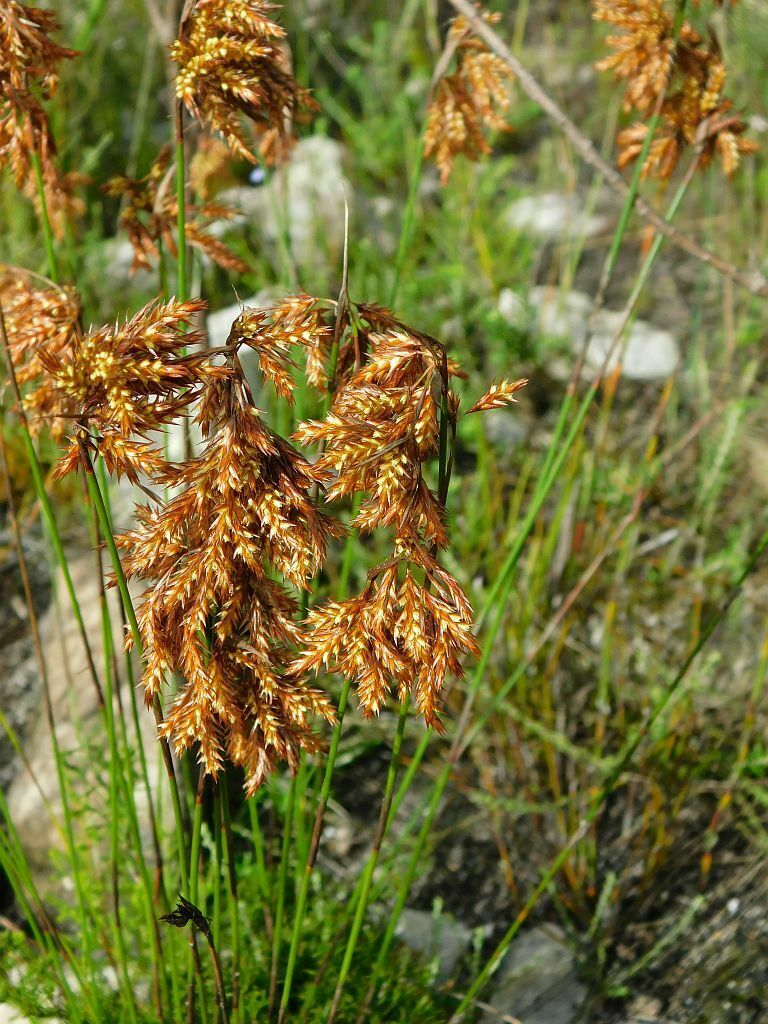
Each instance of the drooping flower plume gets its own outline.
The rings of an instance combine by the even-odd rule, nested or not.
[[[296,82],[282,45],[284,30],[270,17],[277,5],[259,0],[197,0],[180,28],[179,36],[171,50],[171,59],[180,66],[176,80],[176,93],[192,115],[210,130],[221,134],[236,154],[256,163],[256,148],[264,161],[275,162],[284,158],[293,142],[293,118],[317,108],[310,94]],[[243,116],[251,121],[258,140],[257,148],[247,136],[241,120]]]
[[[196,744],[204,770],[216,777],[226,758],[245,771],[247,792],[254,791],[281,760],[296,768],[300,751],[316,751],[319,742],[310,725],[315,715],[332,722],[334,713],[329,697],[286,669],[302,637],[297,601],[276,576],[303,589],[324,560],[327,540],[339,527],[317,507],[313,495],[323,475],[264,424],[235,357],[231,376],[211,382],[201,400],[198,418],[208,439],[200,455],[160,473],[157,479],[173,488],[173,496],[156,508],[141,508],[138,528],[120,538],[127,574],[150,582],[138,614],[145,658],[144,686],[150,701],[174,671],[184,680],[161,729],[179,753]],[[266,377],[274,377],[269,358],[261,367]],[[237,320],[232,339],[240,334]]]
[[[643,118],[620,133],[617,139],[620,149],[618,164],[623,167],[637,159],[644,149],[650,128],[648,122],[653,113],[658,109],[660,121],[643,166],[643,177],[655,176],[664,181],[672,176],[685,150],[690,147],[700,147],[699,164],[705,168],[718,156],[726,176],[731,176],[737,169],[743,156],[754,153],[758,147],[754,141],[744,138],[747,125],[733,110],[733,104],[724,94],[727,75],[714,32],[710,26],[708,42],[689,22],[683,22],[676,33],[673,14],[666,0],[594,0],[594,17],[621,30],[620,34],[608,36],[607,43],[615,52],[597,63],[600,70],[612,70],[616,78],[626,82],[624,110],[636,110]]]
[[[53,11],[24,5],[13,0],[0,0],[0,168],[8,166],[18,187],[39,204],[35,163],[39,166],[48,212],[55,230],[61,234],[66,219],[82,212],[82,203],[74,196],[74,188],[84,179],[78,174],[63,174],[59,169],[56,158],[56,147],[47,114],[41,102],[53,95],[58,84],[60,63],[78,56],[75,51],[57,44],[51,37],[59,28],[58,18]]]
[[[355,681],[363,714],[377,714],[392,690],[402,702],[410,695],[428,724],[440,729],[439,708],[446,675],[462,675],[461,656],[477,653],[470,605],[457,582],[437,562],[434,552],[448,543],[442,501],[425,480],[424,467],[437,455],[439,430],[438,396],[447,395],[450,368],[444,349],[437,341],[400,323],[385,310],[372,306],[357,306],[357,317],[362,321],[364,338],[358,338],[358,360],[336,389],[327,418],[302,424],[293,436],[302,443],[324,446],[316,468],[334,477],[327,487],[328,500],[361,493],[366,496],[353,523],[363,532],[390,526],[394,536],[392,557],[372,570],[363,593],[347,601],[331,601],[310,612],[306,652],[293,664],[296,672],[334,670]]]
[[[452,73],[439,75],[428,110],[424,144],[424,155],[435,160],[443,185],[449,179],[455,159],[459,154],[475,161],[492,150],[486,136],[488,132],[510,130],[506,115],[510,104],[510,87],[514,77],[505,62],[489,51],[485,43],[472,30],[466,18],[459,16],[453,20],[448,34],[444,59],[455,57],[455,69]],[[501,14],[484,12],[483,19],[493,25],[500,20]]]

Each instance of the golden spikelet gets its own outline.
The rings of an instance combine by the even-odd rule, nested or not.
[[[0,0],[0,168],[9,167],[18,187],[39,205],[34,159],[38,159],[49,217],[56,232],[62,234],[66,220],[82,213],[83,205],[74,195],[74,188],[85,180],[80,174],[62,174],[56,163],[56,148],[48,118],[41,101],[54,94],[59,78],[58,65],[64,60],[75,58],[77,53],[54,42],[50,36],[60,28],[54,11],[24,5],[13,0]]]
[[[138,528],[118,540],[127,553],[123,562],[129,575],[150,581],[138,615],[146,662],[143,682],[149,702],[171,672],[179,671],[184,681],[161,730],[179,753],[197,744],[201,766],[215,778],[225,758],[244,769],[248,794],[258,788],[280,760],[296,769],[300,752],[317,750],[319,741],[309,726],[314,715],[333,722],[334,710],[328,696],[285,669],[301,639],[297,602],[274,577],[278,575],[302,589],[320,568],[329,536],[339,533],[339,527],[316,507],[312,494],[321,477],[311,465],[263,423],[235,357],[230,377],[210,382],[197,414],[208,440],[201,454],[178,466],[169,466],[157,479],[173,488],[174,496],[155,508],[141,508]]]
[[[105,327],[85,335],[75,331],[66,350],[54,351],[44,346],[38,357],[49,378],[58,408],[77,411],[77,423],[72,423],[69,448],[56,469],[59,476],[78,469],[83,428],[88,428],[98,439],[111,470],[136,482],[140,475],[156,475],[166,464],[153,446],[131,440],[132,433],[142,437],[173,420],[197,398],[206,381],[227,376],[230,371],[224,367],[211,365],[209,352],[185,353],[184,348],[202,340],[202,334],[188,330],[193,318],[206,307],[200,299],[182,303],[174,301],[150,303],[124,323]]]
[[[296,82],[281,44],[285,34],[283,29],[269,17],[277,5],[257,0],[197,0],[181,26],[178,38],[171,48],[171,59],[180,66],[176,81],[176,94],[193,116],[209,129],[222,135],[234,152],[253,162],[257,160],[255,147],[246,136],[241,121],[242,115],[251,120],[259,140],[258,152],[266,162],[277,162],[286,156],[293,139],[292,124],[295,117],[318,107],[309,92]]]
[[[482,397],[467,411],[467,415],[475,413],[504,407],[516,401],[515,395],[528,383],[527,379],[521,379],[514,381],[503,379],[498,382],[494,382]]]
[[[510,87],[513,77],[505,62],[489,51],[484,42],[474,34],[466,18],[460,16],[451,21],[443,61],[447,64],[455,55],[455,70],[449,74],[438,74],[428,111],[424,142],[424,155],[435,160],[443,185],[449,180],[455,158],[460,154],[474,161],[491,151],[486,136],[489,131],[509,131],[506,115],[510,104]],[[493,25],[500,20],[501,14],[484,12],[483,19]]]
[[[445,351],[437,341],[404,325],[380,307],[360,304],[355,311],[357,353],[355,364],[342,375],[325,420],[302,423],[293,436],[300,442],[324,447],[315,469],[331,479],[325,491],[329,500],[360,493],[366,496],[353,523],[364,533],[384,525],[394,531],[393,557],[372,571],[362,594],[345,602],[330,602],[310,613],[306,650],[294,663],[293,671],[332,669],[355,681],[363,715],[377,715],[392,690],[402,702],[410,693],[428,725],[440,729],[439,708],[446,674],[461,675],[461,656],[476,653],[470,605],[458,584],[435,560],[434,550],[448,545],[442,501],[424,479],[424,466],[438,453],[439,415],[435,393],[447,392],[450,369]]]
[[[80,314],[80,301],[74,289],[49,284],[44,287],[33,288],[29,277],[15,269],[0,267],[0,295],[10,352],[19,386],[31,385],[24,397],[24,405],[31,431],[35,434],[48,427],[54,440],[60,440],[70,427],[75,410],[74,403],[62,399],[55,384],[44,372],[44,361],[64,357],[72,343]]]
[[[173,256],[177,256],[176,229],[178,206],[176,191],[170,187],[171,171],[169,149],[163,148],[145,178],[135,179],[123,176],[111,179],[103,188],[106,194],[123,200],[119,222],[120,228],[126,232],[134,253],[132,272],[139,268],[150,269],[153,262],[159,259],[159,244],[162,243]],[[238,257],[223,243],[209,233],[210,224],[215,220],[227,220],[236,215],[232,209],[222,204],[208,202],[201,205],[186,203],[186,239],[188,244],[197,249],[220,266],[235,273],[247,273],[248,265]]]
[[[667,180],[672,176],[685,149],[692,146],[699,147],[699,164],[705,168],[718,155],[727,177],[735,172],[742,157],[757,150],[757,144],[742,137],[748,125],[732,111],[732,103],[724,97],[726,74],[713,29],[709,30],[709,43],[688,23],[684,21],[675,37],[674,20],[665,0],[594,0],[593,16],[596,20],[606,22],[622,30],[621,34],[608,37],[607,42],[616,52],[597,63],[600,70],[612,70],[617,78],[627,81],[623,108],[636,111],[647,119],[658,109],[660,122],[643,167],[643,176]],[[646,121],[639,121],[620,133],[617,139],[620,149],[618,165],[624,167],[638,158],[645,146],[649,129]]]

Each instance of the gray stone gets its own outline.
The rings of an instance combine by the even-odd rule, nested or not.
[[[337,141],[321,136],[314,136],[299,141],[293,150],[289,162],[283,167],[272,172],[264,185],[258,188],[242,186],[223,191],[217,198],[237,211],[237,218],[222,225],[228,229],[239,222],[253,225],[268,241],[278,244],[286,234],[290,243],[291,257],[299,267],[315,266],[319,261],[338,263],[343,249],[345,199],[347,190],[342,168],[343,147]]]
[[[614,342],[624,323],[624,315],[621,311],[601,310],[590,323],[593,307],[593,300],[583,292],[573,291],[563,294],[557,289],[542,286],[531,289],[528,300],[535,311],[535,322],[539,333],[545,336],[569,341],[574,355],[579,355],[589,334],[585,359],[585,370],[600,370],[603,366],[610,351],[609,370],[620,361],[622,377],[629,380],[646,381],[665,379],[675,372],[680,360],[680,349],[678,341],[670,331],[655,326],[643,319],[636,319],[624,329],[622,341],[614,347]]]
[[[561,241],[574,238],[595,236],[606,229],[607,221],[605,217],[600,215],[589,215],[585,212],[582,198],[573,194],[545,193],[543,194],[523,197],[515,201],[507,207],[503,215],[505,223],[511,228],[544,241]]]
[[[438,914],[407,908],[402,913],[395,933],[402,943],[423,956],[427,960],[437,962],[437,981],[443,983],[454,977],[469,949],[472,941],[472,930],[448,914]]]
[[[88,799],[95,812],[99,813],[98,799],[108,800],[107,788],[97,785],[83,746],[91,736],[106,751],[105,728],[95,689],[89,675],[84,647],[69,602],[60,572],[54,583],[59,598],[60,614],[54,602],[40,621],[42,649],[46,666],[57,737],[61,751],[78,765],[78,771],[68,775],[75,788],[89,791]],[[72,887],[70,878],[56,879],[51,872],[51,851],[63,849],[62,830],[49,812],[49,806],[56,817],[61,819],[61,803],[56,766],[44,707],[40,698],[24,746],[26,762],[17,772],[7,791],[9,810],[36,883],[44,897],[54,892],[66,899]],[[69,566],[97,669],[102,665],[100,587],[97,580],[93,552],[70,553]],[[139,713],[145,750],[152,751],[155,743],[155,728],[152,716],[140,707]],[[136,794],[137,809],[147,845],[150,841],[145,795],[140,786]],[[117,611],[115,591],[110,591],[114,639],[118,644],[123,634]],[[157,791],[157,758],[149,756],[148,763],[151,783]],[[98,851],[91,851],[97,863],[104,860]],[[125,687],[122,701],[127,702],[130,697]],[[131,737],[130,713],[126,707]]]
[[[680,361],[680,349],[677,341],[671,332],[654,326],[645,320],[637,319],[627,329],[621,342],[608,360],[611,370],[620,360],[622,376],[628,379],[642,381],[665,379],[674,373]],[[586,363],[595,368],[601,368],[613,346],[615,338],[622,325],[623,314],[603,310],[595,319],[594,329],[587,346]]]
[[[587,991],[575,973],[573,957],[564,940],[562,932],[557,927],[537,926],[518,938],[504,958],[495,976],[495,984],[487,1000],[494,1009],[525,1024],[575,1024],[579,1017],[579,1010]],[[489,1011],[481,1019],[481,1024],[498,1024],[498,1015]]]

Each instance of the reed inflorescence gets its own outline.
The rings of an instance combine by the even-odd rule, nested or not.
[[[486,136],[490,131],[507,131],[510,127],[506,117],[510,104],[510,88],[513,78],[507,65],[496,55],[490,52],[484,42],[473,31],[466,18],[459,16],[450,24],[444,52],[435,74],[424,137],[424,155],[435,160],[443,185],[449,179],[456,157],[462,155],[473,161],[491,152],[491,148]],[[489,25],[500,21],[501,13],[483,12],[483,18]],[[453,62],[455,69],[448,74],[448,68]]]
[[[221,134],[236,154],[255,162],[258,155],[268,163],[284,159],[293,142],[293,121],[315,109],[317,105],[307,90],[298,85],[291,71],[287,53],[282,44],[286,33],[270,16],[276,5],[258,0],[197,0],[182,21],[178,37],[171,50],[171,59],[180,67],[176,79],[176,94],[192,115],[211,131]],[[241,120],[242,115],[249,119],[257,136],[257,145],[245,134]]]
[[[743,137],[748,125],[733,110],[733,104],[724,95],[727,74],[714,29],[709,25],[706,38],[688,22],[676,19],[674,6],[663,0],[594,0],[594,18],[621,30],[621,34],[609,36],[607,41],[614,53],[598,62],[598,69],[612,71],[617,79],[626,81],[624,110],[637,112],[643,119],[620,132],[617,139],[620,150],[618,162],[620,167],[632,163],[645,150],[650,118],[655,114],[659,120],[642,167],[643,177],[671,178],[686,148],[697,147],[700,166],[706,167],[718,156],[725,174],[731,176],[737,169],[743,156],[757,152],[757,143]]]
[[[9,167],[18,187],[39,204],[41,200],[37,187],[42,184],[49,217],[57,233],[62,235],[66,219],[83,212],[82,202],[75,196],[74,187],[83,180],[81,175],[61,173],[56,159],[57,151],[48,116],[42,102],[53,95],[59,82],[59,64],[78,56],[77,52],[56,43],[51,37],[59,28],[58,18],[53,11],[24,5],[13,0],[3,0],[0,15],[0,167]]]

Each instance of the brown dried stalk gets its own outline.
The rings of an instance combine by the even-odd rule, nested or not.
[[[56,148],[48,118],[41,101],[53,95],[58,84],[60,62],[77,57],[77,52],[58,45],[49,37],[60,28],[54,11],[27,6],[12,0],[0,0],[0,168],[9,167],[18,187],[38,204],[35,158],[38,162],[49,214],[55,231],[62,234],[65,220],[83,212],[83,203],[74,196],[74,188],[85,180],[80,174],[62,174],[56,163]]]
[[[194,117],[211,130],[221,134],[235,153],[253,162],[257,161],[257,154],[267,162],[278,162],[285,158],[293,142],[292,119],[318,108],[308,90],[299,86],[292,74],[286,52],[281,45],[286,32],[270,17],[277,5],[261,0],[199,0],[189,5],[181,24],[178,38],[171,48],[171,59],[180,66],[176,81],[176,94]],[[253,122],[259,141],[256,148],[246,136],[241,121],[243,115]]]
[[[448,181],[456,156],[463,155],[475,161],[492,150],[485,134],[491,131],[510,131],[506,116],[510,103],[509,91],[513,76],[504,61],[490,51],[484,42],[473,31],[467,19],[460,15],[452,21],[447,38],[444,53],[435,75],[431,100],[428,108],[424,142],[424,156],[433,158],[439,170],[442,185]],[[489,25],[497,23],[502,14],[483,12],[481,17]],[[455,57],[455,69],[450,75],[444,72]]]
[[[151,270],[152,262],[159,259],[159,246],[161,242],[172,256],[177,257],[176,235],[178,204],[176,193],[169,186],[173,169],[170,165],[170,151],[164,147],[145,177],[138,179],[122,176],[111,179],[103,188],[106,194],[124,200],[118,224],[127,234],[134,253],[132,271],[142,268]],[[211,202],[197,205],[187,202],[185,214],[186,241],[223,268],[238,273],[247,273],[248,265],[219,240],[209,233],[210,224],[216,220],[227,220],[235,216],[235,211],[223,204]]]
[[[674,19],[665,0],[594,0],[593,17],[621,29],[623,33],[607,37],[607,42],[615,52],[597,63],[599,70],[612,70],[616,78],[627,82],[623,109],[636,111],[646,119],[659,110],[660,122],[643,167],[643,177],[654,176],[664,181],[672,176],[686,147],[696,145],[700,150],[699,167],[707,167],[717,154],[728,177],[732,176],[744,155],[756,153],[758,145],[742,137],[748,125],[732,112],[732,103],[724,97],[726,74],[714,30],[709,28],[709,43],[686,21],[676,32]],[[644,149],[649,128],[647,123],[640,121],[620,133],[617,140],[621,149],[618,162],[620,168],[634,161]]]

